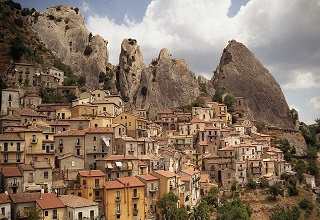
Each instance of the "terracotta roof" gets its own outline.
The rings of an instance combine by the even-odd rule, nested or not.
[[[226,146],[228,147],[225,147],[217,150],[222,151],[230,151],[235,150],[234,147],[230,146]]]
[[[105,188],[108,189],[117,189],[124,188],[124,184],[123,184],[118,181],[108,181],[106,182],[105,183]]]
[[[179,179],[181,179],[181,181],[185,182],[189,182],[191,179],[191,177],[189,176],[183,176]]]
[[[46,122],[51,126],[70,126],[70,123],[67,121],[55,120],[57,121],[52,121]]]
[[[40,197],[41,193],[37,192],[35,193],[25,193],[11,194],[9,195],[11,199],[13,202],[14,203],[23,203],[34,202],[38,199],[40,199]]]
[[[65,206],[75,208],[81,207],[94,206],[98,206],[99,204],[95,202],[93,202],[89,200],[78,196],[72,195],[60,195],[59,197],[62,202],[63,202]]]
[[[138,177],[147,181],[158,180],[160,179],[150,174],[141,174],[143,175],[138,175]]]
[[[70,131],[66,131],[55,134],[55,136],[59,137],[60,136],[84,136],[86,131],[84,130],[68,130]]]
[[[19,167],[22,171],[34,171],[35,169],[29,164],[20,164]]]
[[[141,165],[141,167],[148,166],[146,163],[140,160],[139,159],[138,164],[139,168]]]
[[[117,178],[117,181],[121,182],[121,183],[126,185],[128,187],[138,187],[142,186],[142,188],[145,184],[141,182],[138,178],[134,177],[124,177],[120,178]]]
[[[109,155],[111,156],[107,157],[104,159],[102,159],[108,161],[123,160],[137,160],[139,159],[132,155]]]
[[[209,144],[205,141],[201,141],[197,143],[201,146],[205,146]]]
[[[196,174],[199,173],[200,173],[200,171],[191,167],[189,167],[180,171],[191,176]]]
[[[9,109],[16,112],[20,115],[25,116],[40,117],[47,117],[44,115],[42,115],[35,111],[31,109],[27,108],[11,108]]]
[[[8,115],[0,119],[3,120],[10,120],[19,121],[21,120],[16,117],[17,116],[12,115]]]
[[[0,204],[9,203],[12,201],[10,200],[8,195],[4,193],[1,193],[0,196]]]
[[[72,156],[75,157],[77,157],[83,159],[83,156],[77,155],[73,154],[75,153],[68,152],[64,154],[60,154],[58,155],[56,154],[58,160],[64,159]]]
[[[210,180],[210,175],[206,173],[204,174],[200,174],[200,181],[201,183],[205,183],[209,181],[207,180]]]
[[[3,133],[5,134],[0,134],[0,140],[4,140],[7,141],[5,140],[16,141],[23,141],[25,140],[18,135],[19,134],[7,133]]]
[[[153,172],[154,173],[156,173],[160,175],[168,178],[175,177],[176,175],[176,174],[169,171],[162,170],[158,170]],[[152,176],[152,173],[151,174]]]
[[[194,123],[199,123],[204,122],[200,119],[196,118],[193,119],[189,122]]]
[[[105,174],[100,170],[82,170],[84,171],[79,171],[79,175],[81,176],[88,177],[102,177],[107,175]]]
[[[35,169],[52,169],[52,168],[51,164],[47,161],[32,161],[31,164]]]
[[[18,167],[3,167],[2,166],[1,171],[4,177],[21,177],[23,176],[21,172]]]
[[[36,200],[36,201],[39,206],[42,210],[58,208],[62,208],[65,207],[64,203],[61,201],[57,195],[58,194],[50,193],[45,193],[41,195],[43,197]]]
[[[112,133],[114,132],[113,127],[92,127],[88,128],[84,131],[86,131],[86,133]]]

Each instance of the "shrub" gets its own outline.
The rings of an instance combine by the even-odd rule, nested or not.
[[[307,199],[302,199],[304,200],[300,200],[299,205],[300,208],[306,210],[307,213],[311,213],[314,207],[314,204],[310,201]]]
[[[23,39],[22,39],[21,35],[17,35],[13,40],[12,39],[10,43],[11,55],[13,60],[20,60],[26,49],[26,48],[23,43]]]
[[[300,209],[296,206],[295,205],[292,209],[292,210],[285,211],[283,208],[279,210],[273,212],[273,213],[270,219],[273,220],[298,220],[300,216]]]
[[[14,18],[14,23],[20,27],[24,26],[23,25],[23,20],[20,18],[16,18],[15,20]]]
[[[250,178],[247,183],[246,186],[248,189],[256,189],[258,185],[252,178]]]
[[[76,12],[77,15],[79,11],[79,8],[77,7],[75,9],[74,7],[74,11]]]
[[[93,50],[90,45],[87,45],[84,51],[84,55],[89,56],[93,51]]]
[[[265,188],[269,186],[269,185],[268,181],[264,178],[261,178],[260,182],[260,186],[261,188]]]

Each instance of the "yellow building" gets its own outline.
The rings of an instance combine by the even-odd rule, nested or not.
[[[79,171],[78,175],[78,179],[74,186],[68,187],[67,195],[76,195],[95,202],[99,203],[99,207],[100,211],[101,212],[103,205],[103,188],[105,181],[105,177],[106,175],[100,170],[82,170],[84,171]]]
[[[71,112],[71,116],[72,118],[87,117],[93,118],[97,116],[97,112],[98,106],[90,104],[83,104],[79,105],[72,107]]]
[[[25,144],[26,148],[25,153],[25,163],[28,164],[32,161],[47,161],[51,163],[51,165],[54,165],[54,159],[55,151],[54,142],[55,144],[54,138],[54,134],[53,132],[45,131],[40,130],[42,129],[36,128],[33,128],[25,130],[21,133],[21,135],[25,140]]]
[[[66,211],[66,207],[62,201],[60,200],[58,195],[57,194],[49,193],[44,193],[46,194],[41,194],[40,198],[36,200],[36,207],[40,209],[41,209],[41,213],[42,217],[43,220],[62,219],[67,219]]]
[[[98,108],[97,109],[98,113],[105,113],[103,112],[109,113],[112,117],[116,117],[118,115],[122,113],[122,108],[116,104],[115,103],[103,100],[96,100],[92,102],[92,104],[97,105]]]
[[[145,198],[144,189],[145,184],[142,183],[138,178],[134,177],[122,177],[124,178],[119,178],[114,181],[107,181],[105,184],[105,212],[106,220],[123,219],[123,220],[132,219],[146,219],[148,212],[148,208],[147,203]]]
[[[71,117],[71,111],[69,109],[65,108],[59,108],[61,109],[57,109],[56,112],[56,119],[70,119]]]
[[[147,120],[128,113],[121,113],[121,114],[114,118],[113,123],[116,123],[125,125],[127,128],[127,135],[132,137],[135,138],[143,137],[147,136]]]
[[[20,135],[13,133],[6,133],[4,134],[0,134],[0,165],[3,166],[8,165],[6,164],[15,165],[22,163],[24,163],[25,159],[24,150],[25,152],[25,141]]]

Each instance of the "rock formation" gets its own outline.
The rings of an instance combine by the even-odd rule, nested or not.
[[[178,60],[174,59],[167,49],[162,49],[158,58],[153,60],[149,67],[145,66],[142,53],[135,39],[126,39],[122,41],[121,52],[119,59],[119,70],[117,78],[121,93],[129,98],[132,108],[145,108],[149,113],[150,118],[155,118],[157,112],[169,108],[180,107],[178,106],[190,104],[200,93],[198,84],[194,73],[186,64],[185,60]]]
[[[279,85],[268,70],[257,60],[252,52],[251,52],[242,44],[232,40],[223,51],[221,58],[220,63],[214,72],[214,75],[209,84],[211,83],[215,89],[218,89],[224,93],[229,93],[235,96],[242,96],[248,109],[245,117],[249,119],[254,119],[266,125],[281,128],[294,128],[293,120],[285,98]]]
[[[70,66],[76,75],[85,75],[87,80],[87,85],[92,88],[96,88],[98,84],[98,76],[101,71],[105,72],[108,61],[108,57],[107,42],[100,35],[92,36],[84,25],[84,16],[75,8],[71,8],[68,6],[59,5],[61,6],[52,7],[46,10],[36,17],[32,16],[29,18],[33,29],[37,32],[45,46],[49,49],[66,64]]]

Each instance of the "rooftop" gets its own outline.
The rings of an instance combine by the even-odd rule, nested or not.
[[[82,170],[84,171],[79,171],[79,175],[85,177],[103,177],[107,175],[105,174],[100,170]]]
[[[61,201],[62,201],[65,206],[73,208],[84,207],[91,206],[95,206],[99,205],[98,203],[90,201],[90,200],[77,196],[73,195],[60,195],[59,197]]]
[[[36,200],[36,201],[39,206],[42,210],[58,208],[62,208],[65,207],[64,203],[63,203],[57,195],[58,194],[50,193],[45,193],[40,196],[42,197]]]
[[[117,180],[128,187],[138,187],[142,186],[142,188],[145,184],[141,182],[138,178],[131,176],[132,177],[127,177],[117,178]]]
[[[138,175],[139,178],[147,181],[158,180],[160,179],[150,174],[141,174],[143,175]]]
[[[9,195],[13,203],[23,203],[34,202],[38,199],[40,199],[40,197],[41,193],[37,192],[35,193],[25,193],[11,194]]]
[[[8,178],[9,177],[21,177],[23,176],[19,168],[17,167],[2,167],[0,171],[1,171],[3,176]]]

